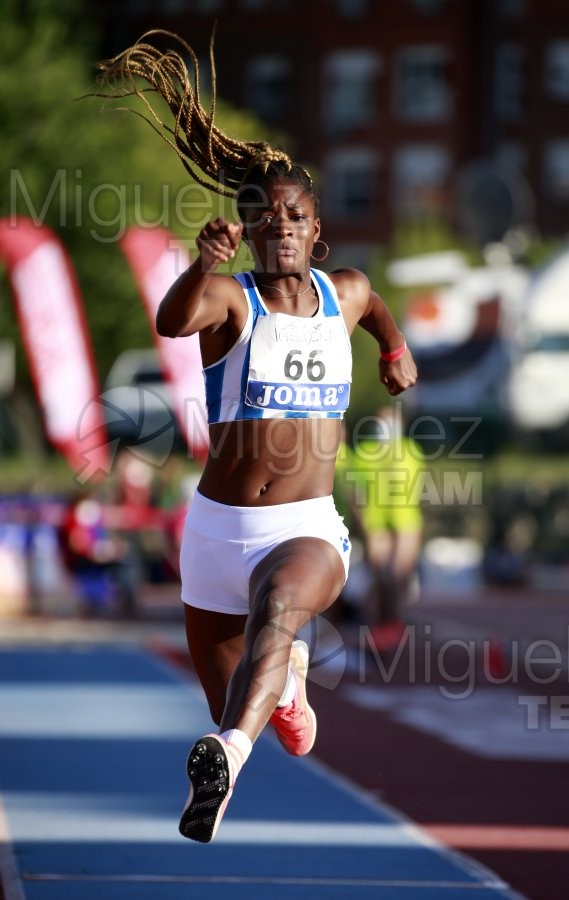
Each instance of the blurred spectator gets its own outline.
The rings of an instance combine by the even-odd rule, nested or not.
[[[154,474],[152,466],[144,460],[133,455],[129,450],[119,455],[117,462],[117,468],[119,484],[117,501],[130,507],[138,507],[147,508],[153,505]]]
[[[188,510],[196,491],[201,472],[197,470],[184,475],[176,480],[171,477],[165,479],[160,497],[160,507],[164,513],[164,536],[166,541],[165,562],[168,577],[177,581],[180,576],[179,557],[185,521]]]
[[[367,599],[367,620],[371,628],[372,639],[380,651],[397,645],[404,628],[401,618],[401,610],[404,603],[409,600],[415,580],[422,542],[423,520],[420,503],[424,458],[418,445],[404,434],[401,409],[398,403],[395,407],[383,407],[378,409],[369,434],[355,442],[353,458],[354,482],[353,512],[364,547],[364,557],[371,575]]]
[[[129,575],[129,545],[124,539],[112,533],[105,523],[105,507],[91,489],[73,496],[67,507],[61,524],[60,535],[63,559],[76,584],[83,612],[87,614],[119,610],[126,615],[134,612],[134,586]]]

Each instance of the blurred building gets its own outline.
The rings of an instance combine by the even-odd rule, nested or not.
[[[320,174],[323,197],[324,238],[335,248],[335,259],[365,267],[370,249],[388,238],[399,219],[438,216],[460,226],[481,243],[499,238],[508,227],[534,223],[546,236],[565,233],[569,219],[569,3],[565,0],[267,0],[143,0],[126,0],[119,4],[104,0],[98,10],[104,21],[105,53],[117,53],[150,27],[163,27],[182,33],[197,51],[207,72],[208,43],[214,19],[218,18],[216,49],[218,94],[237,105],[252,108],[264,122],[292,136],[294,155]]]

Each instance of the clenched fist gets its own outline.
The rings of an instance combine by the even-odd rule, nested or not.
[[[221,217],[207,223],[200,232],[196,240],[202,261],[202,267],[204,272],[212,271],[220,264],[228,261],[234,257],[239,244],[243,228],[242,224],[231,223]]]

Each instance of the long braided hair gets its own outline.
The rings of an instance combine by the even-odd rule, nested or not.
[[[291,179],[312,197],[318,216],[318,199],[310,174],[303,168],[295,164],[287,153],[264,141],[242,141],[229,137],[214,124],[216,105],[216,78],[213,46],[215,27],[209,45],[211,73],[211,104],[209,112],[205,110],[200,99],[198,59],[193,49],[184,39],[172,32],[160,29],[149,30],[132,46],[111,59],[99,63],[101,88],[111,88],[110,94],[99,91],[94,95],[114,99],[135,96],[143,102],[149,114],[145,115],[137,110],[130,110],[145,119],[175,152],[192,178],[201,185],[223,196],[233,197],[238,194],[238,212],[243,215],[238,193],[248,185],[261,185],[279,176]],[[173,126],[162,121],[148,98],[149,93],[159,95],[166,103],[173,117]],[[149,41],[154,38],[165,39],[179,48],[162,51]],[[150,87],[140,88],[135,79],[143,79]],[[194,70],[192,79],[188,66]]]

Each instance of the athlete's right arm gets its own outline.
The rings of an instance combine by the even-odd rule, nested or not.
[[[234,257],[241,237],[242,226],[220,218],[208,223],[201,231],[196,242],[200,252],[198,257],[187,270],[182,273],[172,285],[161,302],[156,316],[156,327],[159,334],[168,337],[186,336],[205,330],[215,331],[227,323],[237,304],[242,303],[242,292],[236,282],[227,276],[214,274],[218,265]]]

